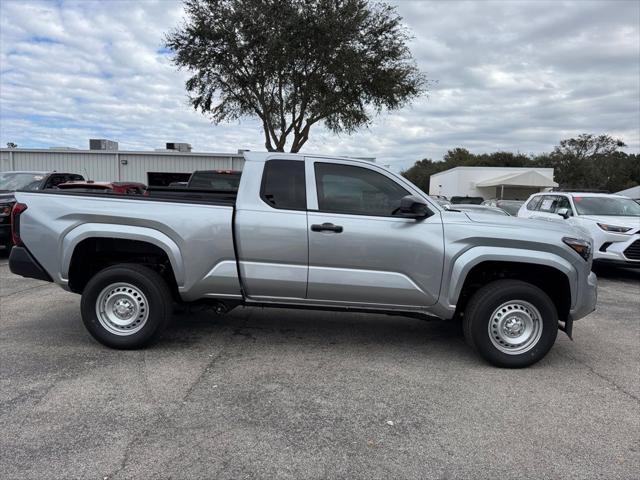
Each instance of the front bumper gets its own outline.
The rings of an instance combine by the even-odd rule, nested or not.
[[[592,271],[586,276],[580,276],[584,279],[578,286],[577,298],[574,307],[570,310],[569,315],[571,320],[577,320],[586,316],[595,310],[597,301],[597,277]]]
[[[640,257],[638,253],[640,242],[640,233],[636,233],[632,235],[602,232],[597,232],[594,236],[594,251],[593,256],[594,262],[599,263],[599,262],[629,266],[640,266]]]
[[[26,248],[17,246],[15,246],[11,251],[9,258],[9,268],[12,273],[25,277],[52,282],[52,280],[48,273],[44,270]]]

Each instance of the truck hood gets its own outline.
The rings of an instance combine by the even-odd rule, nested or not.
[[[628,216],[588,215],[581,215],[574,218],[588,220],[598,223],[627,227],[634,228],[640,228],[640,217]]]
[[[516,228],[519,230],[524,230],[528,229],[535,230],[545,230],[557,232],[576,238],[588,239],[590,236],[587,230],[570,224],[560,217],[557,220],[553,219],[535,219],[519,217],[491,215],[487,214],[471,212],[463,212],[472,222],[500,226]]]

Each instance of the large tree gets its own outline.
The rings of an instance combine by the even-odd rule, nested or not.
[[[298,152],[308,139],[311,127],[321,121],[330,131],[350,133],[370,122],[373,114],[400,108],[425,91],[428,82],[418,69],[407,46],[410,37],[395,9],[383,3],[375,3],[364,0],[185,0],[186,22],[166,36],[165,45],[174,52],[173,60],[178,67],[187,69],[192,75],[185,85],[194,108],[208,115],[216,123],[251,116],[258,117],[262,123],[266,150],[284,152],[288,137],[293,136],[289,151]]]

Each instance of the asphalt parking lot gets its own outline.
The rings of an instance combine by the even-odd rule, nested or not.
[[[3,478],[350,478],[588,478],[637,479],[640,468],[640,271],[613,270],[601,272],[598,311],[575,324],[573,343],[562,333],[547,358],[529,369],[512,371],[493,368],[475,356],[450,324],[390,316],[239,308],[223,318],[204,313],[178,315],[160,343],[146,350],[125,352],[106,349],[91,339],[79,319],[79,297],[50,284],[12,276],[5,257],[0,259],[0,473]]]

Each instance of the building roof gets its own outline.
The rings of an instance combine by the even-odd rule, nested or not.
[[[490,170],[499,171],[510,171],[517,172],[528,171],[532,169],[528,167],[504,167],[482,166],[459,166],[440,172],[436,173],[430,176],[433,178],[442,175],[448,174],[455,171],[462,170],[479,170],[492,171]],[[540,171],[554,171],[553,167],[536,167],[533,169]]]
[[[161,156],[199,157],[222,157],[243,158],[243,153],[237,153],[203,152],[183,152],[176,150],[147,151],[145,150],[99,150],[77,149],[45,148],[7,148],[1,147],[0,152],[31,153],[64,154],[99,154],[112,156],[116,154],[121,155],[138,155]]]
[[[548,177],[534,170],[528,170],[523,172],[516,172],[488,179],[477,183],[475,187],[492,187],[504,185],[509,186],[540,187],[558,187],[558,184]]]

